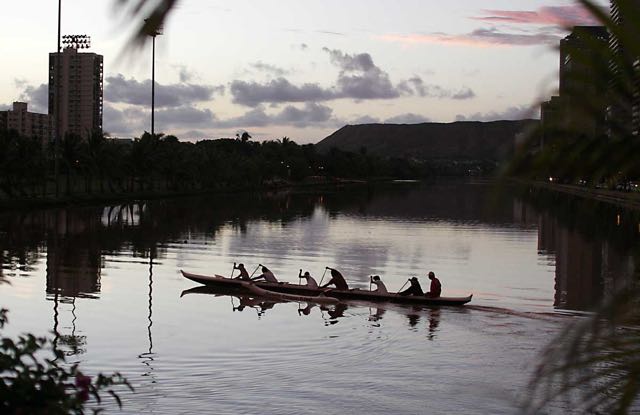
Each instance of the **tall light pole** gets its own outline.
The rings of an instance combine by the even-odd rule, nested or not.
[[[152,70],[151,103],[151,136],[155,138],[155,44],[156,36],[162,35],[162,28],[158,27],[157,29],[154,29],[148,33],[152,38]],[[149,19],[145,19],[145,24],[149,24]]]
[[[58,0],[58,21],[57,44],[56,65],[56,69],[55,90],[56,99],[54,105],[54,124],[55,128],[54,139],[54,164],[55,188],[55,195],[57,199],[59,196],[59,163],[58,159],[60,135],[60,94],[61,72],[61,61],[62,57],[61,52],[61,10],[62,0]]]

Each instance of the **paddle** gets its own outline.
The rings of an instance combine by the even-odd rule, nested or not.
[[[303,285],[301,283],[302,273],[302,269],[300,269],[299,272],[299,285]]]
[[[323,275],[319,284],[319,287],[323,286],[322,285],[323,280],[325,276],[327,270],[330,269],[329,267],[325,267],[325,271],[324,271]]]
[[[254,270],[250,276],[250,280],[251,279],[257,270],[261,267],[262,267],[262,264],[258,264],[258,265],[255,270]]]
[[[236,268],[236,262],[234,262],[232,270],[232,272],[229,278],[233,278],[233,274]]]
[[[370,276],[370,280],[369,291],[373,290],[372,289],[372,286],[373,276]]]
[[[411,279],[408,279],[398,292],[399,293],[401,292],[410,280]]]

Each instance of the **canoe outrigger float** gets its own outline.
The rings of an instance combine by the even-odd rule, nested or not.
[[[274,298],[281,296],[280,300],[291,301],[306,301],[330,304],[334,303],[338,300],[353,300],[379,302],[388,302],[408,304],[461,306],[471,301],[472,295],[465,297],[440,297],[434,298],[423,296],[403,296],[394,293],[382,294],[372,291],[357,289],[346,290],[310,288],[305,285],[295,284],[285,282],[271,283],[262,281],[256,282],[249,282],[217,275],[213,276],[208,276],[189,273],[181,270],[182,275],[189,280],[211,287],[231,288],[257,295]]]

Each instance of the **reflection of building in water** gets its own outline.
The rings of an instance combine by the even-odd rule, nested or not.
[[[533,207],[528,204],[524,203],[521,199],[513,199],[513,219],[514,223],[518,224],[523,227],[530,228],[535,228],[536,225],[538,225],[538,213]]]
[[[95,298],[100,291],[101,251],[98,242],[89,236],[94,225],[99,224],[99,220],[93,216],[86,218],[80,215],[68,214],[68,210],[51,212],[49,229],[52,234],[47,240],[47,282],[46,293],[51,294],[58,294],[64,297],[76,297]]]
[[[600,302],[605,296],[610,294],[633,274],[633,259],[630,254],[621,252],[609,242],[589,239],[575,229],[570,229],[562,225],[548,213],[542,213],[540,217],[538,248],[541,253],[555,255],[556,261],[554,307],[581,310],[590,310]]]

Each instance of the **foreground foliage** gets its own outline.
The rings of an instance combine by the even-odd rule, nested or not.
[[[66,362],[64,353],[56,349],[51,341],[43,337],[37,337],[31,334],[27,334],[14,339],[4,336],[0,338],[0,414],[83,414],[92,397],[97,407],[91,409],[92,412],[100,412],[101,392],[110,395],[121,407],[121,400],[112,387],[123,386],[132,389],[128,382],[118,373],[108,376],[100,374],[93,378],[84,375],[79,369],[77,364],[69,366]],[[0,330],[7,324],[7,310],[3,308],[0,312]]]

